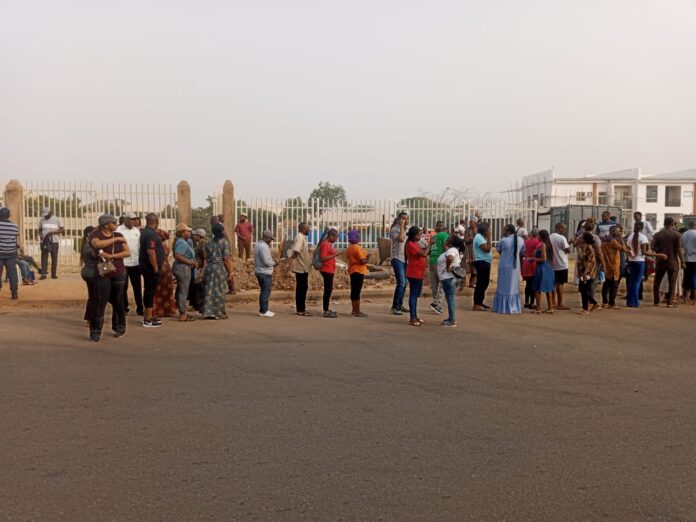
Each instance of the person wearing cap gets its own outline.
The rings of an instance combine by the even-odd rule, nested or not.
[[[275,240],[274,236],[270,230],[265,230],[262,235],[261,241],[257,242],[254,248],[254,269],[260,289],[259,304],[259,316],[268,318],[272,317],[276,314],[269,310],[269,302],[272,286],[272,275],[277,262],[273,260],[270,249],[271,242]]]
[[[10,222],[10,212],[9,208],[0,208],[0,289],[2,285],[3,268],[6,268],[10,283],[11,299],[18,299],[18,279],[16,266],[18,257],[18,246],[19,230],[17,224]]]
[[[89,323],[90,333],[90,341],[99,342],[102,332],[107,302],[111,304],[112,310],[112,329],[116,337],[122,337],[126,332],[126,318],[124,300],[124,288],[127,276],[124,259],[130,256],[130,252],[127,241],[120,233],[116,232],[117,226],[117,221],[115,217],[107,213],[98,218],[98,227],[89,237],[89,243],[98,262],[102,260],[111,261],[115,270],[110,273],[103,275],[96,274],[92,277],[85,279],[89,288],[89,298],[85,316]]]
[[[406,262],[404,250],[406,241],[406,233],[408,229],[409,221],[408,212],[402,211],[397,214],[390,230],[390,237],[392,242],[391,255],[391,263],[396,280],[396,284],[394,294],[391,311],[395,315],[401,315],[408,310],[403,305],[406,288],[406,277],[405,273],[406,267]]]
[[[187,299],[189,292],[193,269],[197,266],[195,249],[191,238],[192,228],[182,223],[181,223],[177,225],[175,234],[176,238],[173,251],[174,261],[172,272],[177,281],[176,294],[176,301],[179,313],[179,321],[185,322],[195,320],[188,312]]]
[[[54,215],[49,207],[42,207],[41,216],[38,226],[39,236],[41,240],[41,275],[40,279],[47,279],[48,262],[49,254],[51,259],[51,275],[52,279],[57,279],[58,256],[60,239],[60,235],[64,233],[64,226],[62,220]]]
[[[136,314],[141,317],[144,313],[143,309],[142,290],[142,277],[139,264],[140,231],[136,226],[137,215],[132,212],[126,212],[123,217],[123,224],[119,225],[116,231],[122,235],[126,240],[130,251],[130,256],[124,259],[124,264],[126,268],[127,278],[124,288],[124,301],[127,314],[129,310],[128,291],[129,281],[132,288],[134,300],[136,305]]]
[[[246,257],[247,262],[251,256],[251,250],[253,229],[253,225],[248,219],[247,214],[241,213],[237,224],[234,231],[237,237],[238,255],[240,259],[244,259],[244,253]]]
[[[202,228],[197,228],[192,233],[192,239],[196,256],[196,265],[192,271],[192,275],[191,282],[189,286],[189,293],[188,298],[191,308],[199,312],[202,310],[203,294],[204,256],[204,250],[206,242],[207,234],[206,230]]]

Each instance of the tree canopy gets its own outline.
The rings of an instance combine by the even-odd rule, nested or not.
[[[310,194],[309,199],[317,199],[329,202],[345,204],[347,200],[347,196],[345,188],[339,185],[334,185],[325,181],[321,181],[318,185]]]

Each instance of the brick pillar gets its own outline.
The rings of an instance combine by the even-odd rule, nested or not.
[[[191,189],[188,182],[181,180],[177,186],[177,217],[178,223],[183,223],[189,225],[191,224]]]
[[[236,207],[234,191],[234,187],[231,181],[227,180],[223,185],[222,202],[222,211],[224,218],[224,225],[230,244],[233,258],[237,256],[236,237],[234,233],[237,218],[236,213]]]
[[[19,239],[20,245],[24,245],[24,223],[23,200],[24,196],[22,184],[17,180],[11,180],[7,185],[5,189],[5,205],[10,211],[10,220],[18,225],[19,231],[20,232]]]

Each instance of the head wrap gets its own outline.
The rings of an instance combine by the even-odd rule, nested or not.
[[[215,240],[223,239],[225,234],[225,230],[223,225],[219,223],[215,223],[211,228],[211,231]]]
[[[350,244],[355,244],[359,242],[360,240],[360,231],[354,229],[348,232],[348,240]]]

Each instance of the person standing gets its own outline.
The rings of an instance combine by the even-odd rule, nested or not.
[[[139,262],[140,234],[140,230],[135,227],[137,216],[134,212],[128,212],[123,216],[124,220],[123,224],[118,226],[116,231],[122,235],[127,241],[130,252],[130,256],[124,259],[124,263],[126,270],[128,276],[124,288],[124,301],[127,314],[129,312],[128,289],[129,280],[132,288],[134,299],[136,306],[136,312],[138,316],[142,316],[144,312],[142,298],[142,279]]]
[[[548,230],[541,229],[539,233],[540,246],[535,253],[536,261],[536,270],[533,282],[533,286],[535,291],[536,303],[534,314],[541,314],[541,293],[545,294],[547,303],[546,314],[554,314],[553,301],[553,294],[555,287],[555,283],[553,267],[553,257],[554,253]]]
[[[308,238],[309,227],[306,222],[301,222],[298,226],[298,233],[294,240],[292,248],[292,265],[291,270],[295,275],[296,283],[295,296],[296,314],[300,316],[312,316],[306,309],[306,299],[309,286],[309,279],[310,261],[307,236]]]
[[[609,230],[609,237],[603,240],[601,245],[605,262],[605,280],[602,286],[602,308],[616,308],[616,299],[622,268],[621,255],[626,249],[625,244],[621,235],[621,228],[617,225],[612,225]]]
[[[492,248],[492,240],[490,226],[488,222],[481,222],[477,228],[477,233],[472,242],[474,258],[474,264],[476,271],[476,283],[473,300],[473,311],[484,311],[491,308],[485,304],[485,294],[490,282],[490,272],[493,259]]]
[[[458,280],[453,271],[456,268],[461,267],[462,259],[460,254],[460,250],[463,246],[463,240],[459,235],[452,233],[444,244],[445,250],[439,257],[437,267],[440,283],[443,289],[448,308],[448,317],[442,321],[441,326],[446,327],[457,327],[456,314],[456,293],[458,284]]]
[[[64,232],[64,226],[62,220],[55,216],[49,206],[42,209],[42,216],[39,221],[39,234],[41,241],[41,275],[40,279],[46,280],[48,272],[48,259],[50,254],[51,262],[51,279],[57,279],[57,272],[60,237]]]
[[[683,285],[684,289],[684,299],[689,300],[692,304],[696,304],[696,219],[693,219],[689,224],[688,230],[682,234],[682,244],[684,252],[685,264]]]
[[[341,254],[334,249],[333,245],[338,238],[338,232],[334,229],[330,229],[327,233],[326,237],[321,241],[317,248],[319,248],[319,257],[322,264],[320,271],[323,281],[324,286],[323,293],[323,318],[336,318],[338,314],[330,309],[331,299],[336,268],[336,263],[335,259]]]
[[[478,219],[475,214],[468,219],[468,227],[464,233],[463,240],[465,246],[464,253],[464,263],[466,272],[469,274],[468,279],[468,288],[475,288],[477,277],[474,255],[473,241],[476,235],[478,224]]]
[[[553,297],[555,310],[568,310],[569,308],[563,305],[564,290],[564,286],[568,281],[568,255],[570,252],[570,246],[566,237],[567,227],[562,223],[557,223],[554,228],[554,232],[549,236],[553,249],[554,290]]]
[[[369,259],[367,252],[360,246],[360,232],[357,230],[351,230],[348,234],[349,247],[347,248],[346,255],[348,263],[348,271],[350,279],[351,290],[352,316],[362,318],[368,316],[362,312],[360,308],[361,294],[365,276],[368,272],[367,266]]]
[[[535,294],[533,286],[533,281],[536,270],[536,257],[535,253],[541,244],[538,238],[538,229],[533,228],[530,233],[530,238],[524,242],[524,254],[521,269],[521,275],[525,282],[525,308],[534,309],[535,305]]]
[[[651,242],[654,236],[654,229],[650,221],[644,220],[641,212],[637,211],[638,212],[634,212],[634,224],[639,222],[643,224],[643,234],[645,235],[649,242]]]
[[[629,249],[627,273],[627,293],[626,298],[627,302],[626,307],[640,307],[640,288],[642,283],[645,270],[645,261],[649,246],[649,242],[646,236],[642,233],[644,226],[643,221],[635,221],[633,232],[627,239],[627,244]]]
[[[201,313],[203,302],[204,263],[204,250],[206,242],[207,234],[206,230],[200,228],[192,231],[192,237],[196,258],[196,265],[192,271],[191,282],[189,286],[189,294],[188,298],[191,308]]]
[[[261,241],[257,242],[254,248],[254,262],[255,266],[254,270],[260,288],[259,303],[259,316],[269,318],[274,317],[275,313],[269,310],[269,303],[272,287],[272,274],[277,263],[273,260],[270,248],[270,244],[275,240],[270,230],[263,231]]]
[[[589,232],[584,232],[580,238],[577,247],[578,254],[577,263],[578,277],[579,281],[578,287],[581,297],[582,308],[579,315],[589,315],[589,312],[597,307],[597,302],[593,295],[593,281],[596,276],[596,256],[594,247],[595,237]],[[592,304],[592,309],[589,308]]]
[[[173,317],[177,309],[175,298],[174,285],[174,278],[169,258],[171,252],[170,235],[167,231],[158,228],[157,232],[162,242],[165,252],[164,262],[160,270],[158,284],[155,294],[154,307],[154,316],[158,318],[167,317]]]
[[[610,231],[611,227],[616,226],[617,222],[611,219],[611,215],[609,211],[603,211],[601,214],[601,221],[597,224],[596,229],[596,233],[600,238],[603,242],[610,239],[611,236]]]
[[[95,282],[97,286],[93,290],[96,301],[90,315],[90,341],[99,342],[102,332],[107,302],[112,305],[112,327],[115,337],[120,337],[126,334],[126,322],[125,305],[123,300],[127,274],[123,260],[131,254],[126,240],[117,230],[117,220],[113,215],[106,214],[99,217],[98,222],[98,227],[90,236],[89,242],[98,259],[110,261],[115,270],[108,274],[98,274]]]
[[[518,218],[516,222],[515,234],[524,241],[524,240],[528,240],[529,236],[527,229],[525,228],[525,224],[523,218]]]
[[[234,231],[237,237],[238,247],[238,256],[242,261],[244,258],[244,253],[246,256],[246,261],[249,261],[251,254],[251,249],[253,233],[253,225],[248,219],[248,215],[241,213],[237,224]]]
[[[390,229],[390,237],[392,242],[391,255],[391,263],[396,280],[396,284],[394,294],[391,310],[394,315],[400,315],[408,311],[403,305],[406,287],[406,277],[405,273],[406,267],[405,253],[404,253],[406,238],[406,234],[409,222],[409,217],[407,212],[399,212]]]
[[[445,250],[444,246],[450,235],[446,232],[443,221],[438,221],[435,226],[435,233],[431,235],[430,240],[429,270],[430,274],[430,284],[432,296],[432,301],[430,305],[431,310],[438,315],[442,315],[443,311],[442,306],[442,292],[437,266],[439,257]]]
[[[174,254],[174,263],[172,268],[172,272],[177,281],[176,290],[176,301],[179,313],[179,321],[184,322],[193,321],[194,319],[188,312],[188,299],[193,269],[197,266],[195,249],[191,237],[192,229],[185,224],[181,223],[176,226],[176,238],[173,250]]]
[[[218,222],[211,227],[213,239],[206,243],[204,251],[205,260],[204,293],[202,315],[208,319],[228,319],[225,309],[225,295],[228,291],[231,281],[233,271],[229,241],[225,237],[225,230],[223,225]]]
[[[493,312],[504,314],[517,314],[522,313],[522,308],[519,293],[521,255],[524,248],[524,241],[512,224],[507,224],[503,231],[504,237],[497,243],[496,248],[500,255],[498,263],[498,280],[492,308]]]
[[[657,258],[655,276],[653,285],[654,301],[654,306],[659,306],[660,298],[660,285],[664,276],[667,275],[669,279],[669,289],[666,295],[667,307],[672,309],[675,305],[675,295],[678,273],[679,269],[685,267],[684,260],[681,249],[681,235],[674,228],[674,219],[668,216],[664,220],[664,228],[655,234],[651,243],[652,249],[658,254],[663,254]]]
[[[19,233],[18,225],[10,221],[11,213],[9,208],[4,207],[0,209],[0,289],[2,286],[2,281],[3,269],[6,269],[9,278],[10,284],[11,299],[15,300],[18,299],[18,285],[17,264]]]
[[[144,317],[143,322],[143,327],[150,328],[156,328],[162,326],[161,322],[154,314],[154,305],[155,293],[157,289],[161,270],[165,260],[165,249],[159,234],[158,235],[159,217],[154,213],[149,213],[146,217],[146,227],[141,230],[139,250],[139,265],[143,280],[144,291],[143,296]]]
[[[422,233],[419,227],[415,226],[411,226],[407,233],[407,238],[405,249],[406,268],[405,272],[409,285],[409,324],[413,326],[421,326],[424,322],[417,316],[417,302],[422,290],[423,280],[424,280],[428,254],[428,247],[424,248],[419,244]]]

